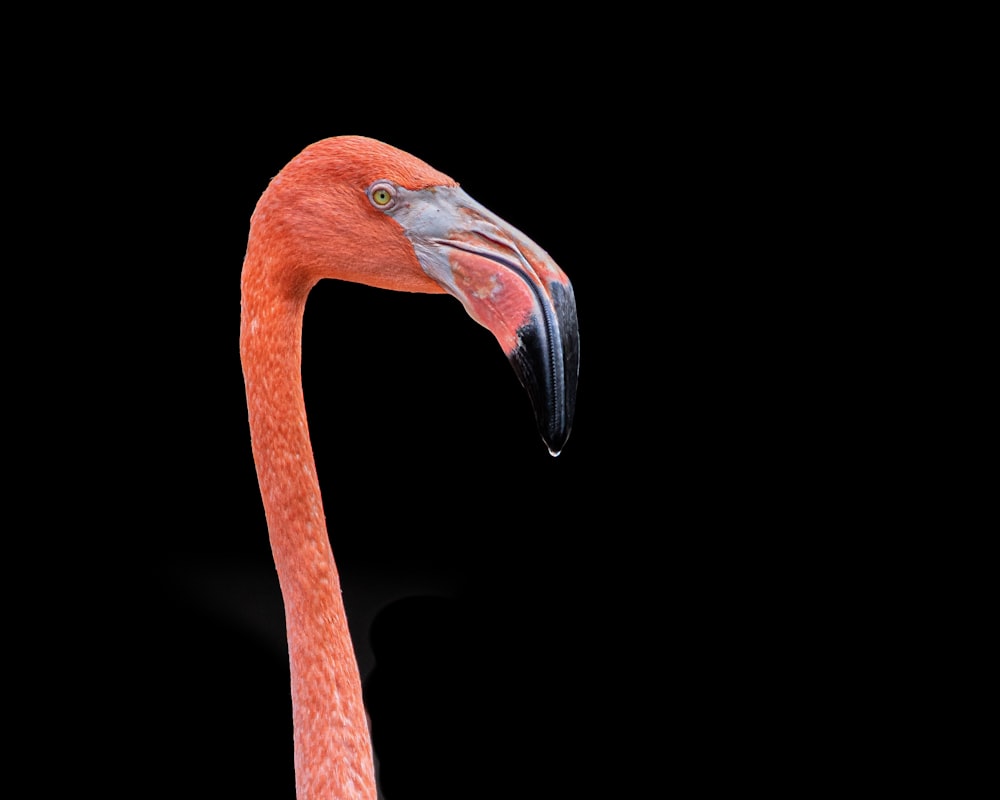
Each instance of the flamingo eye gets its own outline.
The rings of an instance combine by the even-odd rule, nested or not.
[[[381,210],[385,210],[391,207],[395,200],[395,191],[392,185],[384,181],[380,181],[373,184],[369,187],[368,192],[369,199],[375,207]]]

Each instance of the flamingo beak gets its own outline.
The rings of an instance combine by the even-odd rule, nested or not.
[[[579,362],[579,335],[574,291],[568,278],[550,256],[527,237],[456,187],[436,186],[421,190],[408,190],[399,186],[394,207],[386,212],[401,225],[424,272],[450,294],[460,300],[470,316],[494,334],[530,398],[540,434],[552,455],[558,455],[569,437],[575,409]]]

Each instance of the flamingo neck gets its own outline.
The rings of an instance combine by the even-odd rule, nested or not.
[[[285,610],[293,709],[295,777],[298,800],[376,800],[372,750],[363,703],[360,678],[345,613],[338,574],[329,540],[309,434],[301,380],[301,336],[307,291],[283,291],[263,265],[248,254],[243,273],[241,349],[254,459]]]

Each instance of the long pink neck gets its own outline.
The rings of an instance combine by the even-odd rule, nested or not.
[[[362,689],[342,599],[339,578],[329,541],[309,435],[301,379],[301,342],[303,317],[308,289],[290,290],[267,267],[267,258],[255,258],[251,251],[243,267],[241,350],[254,458],[269,531],[270,540],[285,607],[293,708],[295,773],[298,800],[376,800],[372,750],[362,698]]]

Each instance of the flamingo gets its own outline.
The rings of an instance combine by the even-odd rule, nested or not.
[[[351,281],[396,291],[452,294],[472,318],[494,334],[529,396],[540,435],[552,455],[558,455],[568,440],[574,414],[579,360],[578,330],[574,292],[568,278],[545,250],[470,197],[454,180],[411,155],[374,138],[338,135],[309,145],[273,177],[254,209],[242,272],[240,343],[253,456],[284,607],[290,670],[295,781],[297,800],[375,800],[377,794],[373,752],[362,696],[362,685],[347,623],[310,440],[301,379],[301,337],[306,299],[312,287],[323,278]]]

